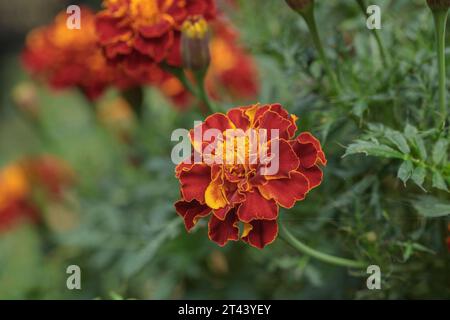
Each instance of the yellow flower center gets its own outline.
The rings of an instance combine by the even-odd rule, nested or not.
[[[209,28],[208,24],[204,18],[200,17],[194,17],[191,19],[189,19],[184,22],[182,26],[182,30],[185,35],[190,38],[203,39],[207,34],[209,30]]]
[[[159,21],[160,13],[160,9],[156,0],[130,0],[130,15],[138,20],[142,24],[153,24]]]

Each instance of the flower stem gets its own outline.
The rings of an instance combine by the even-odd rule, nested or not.
[[[210,114],[215,112],[216,109],[210,99],[206,91],[205,84],[205,80],[206,72],[194,72],[195,78],[198,88],[193,85],[186,75],[183,69],[179,68],[169,67],[171,66],[165,66],[165,69],[178,79],[182,84],[185,88],[187,90],[198,99],[204,103],[208,110],[205,112],[204,108],[200,108],[202,112],[206,116]]]
[[[307,25],[312,38],[314,44],[319,54],[319,56],[324,66],[326,72],[336,93],[339,94],[341,90],[337,77],[332,68],[323,48],[322,42],[318,32],[314,14],[314,6],[310,6],[310,8],[302,13],[301,14],[305,21]]]
[[[377,43],[377,44],[381,57],[384,67],[388,65],[388,61],[385,48],[384,47],[379,33],[377,29],[373,29],[371,30]],[[367,18],[368,16],[368,15],[366,11],[366,5],[364,0],[356,0],[363,13]]]
[[[200,100],[204,102],[210,113],[212,113],[216,112],[216,109],[214,105],[210,99],[208,93],[207,93],[205,84],[206,72],[200,71],[202,72],[194,72],[198,87],[199,97]]]
[[[441,118],[439,124],[443,124],[444,126],[447,118],[447,105],[446,82],[446,72],[445,49],[445,41],[446,25],[448,14],[448,10],[447,9],[443,10],[432,10],[435,26],[437,42],[438,67],[439,79],[439,110]]]
[[[294,248],[302,253],[314,258],[320,261],[330,264],[343,267],[355,268],[360,269],[364,269],[368,267],[368,263],[361,261],[352,260],[334,256],[318,251],[306,245],[296,238],[291,233],[281,221],[280,223],[280,237],[284,240]]]
[[[198,93],[196,89],[189,80],[186,75],[183,69],[170,67],[169,72],[177,78],[185,88],[187,90],[193,95],[197,97],[198,95]]]
[[[144,99],[144,95],[143,91],[141,87],[137,86],[123,91],[122,94],[123,98],[128,102],[135,113],[137,118],[141,121],[142,121],[144,114],[144,107],[143,103]]]

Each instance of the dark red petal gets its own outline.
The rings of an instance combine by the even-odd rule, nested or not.
[[[133,49],[126,43],[124,42],[118,42],[113,44],[112,44],[105,47],[105,54],[107,58],[112,59],[113,59],[120,55],[126,55],[131,53]]]
[[[250,223],[252,228],[242,239],[246,242],[253,246],[257,248],[262,249],[267,245],[271,243],[276,239],[278,232],[278,226],[276,220],[268,221],[270,220],[255,220]]]
[[[209,215],[211,211],[211,209],[205,205],[201,205],[198,201],[194,200],[190,202],[181,200],[175,203],[175,207],[177,212],[184,220],[185,226],[187,231],[189,231],[195,226],[199,218],[205,217]]]
[[[181,49],[180,41],[180,37],[179,33],[175,33],[174,35],[173,44],[169,49],[168,53],[167,54],[166,61],[170,66],[179,67],[182,65],[181,56],[180,47]]]
[[[120,22],[121,18],[112,17],[107,14],[103,13],[99,13],[97,16],[95,21],[98,38],[100,43],[105,44],[109,44],[114,42],[118,40],[122,36],[128,32],[129,32],[129,29],[124,27],[118,27],[122,24]]]
[[[151,25],[147,25],[143,26],[139,29],[139,32],[143,37],[148,38],[158,38],[160,37],[170,30],[172,26],[170,22],[164,19],[159,22],[159,23]]]
[[[227,215],[224,221],[223,221],[212,215],[208,224],[209,230],[208,234],[210,239],[215,242],[221,246],[223,246],[230,240],[235,241],[239,239],[239,230],[237,226],[238,219],[235,211],[230,211]]]
[[[301,173],[308,179],[309,183],[311,189],[316,187],[321,184],[323,176],[323,174],[320,168],[316,165],[313,166],[309,168],[307,168],[300,166],[297,170]]]
[[[290,173],[298,168],[300,164],[300,162],[297,156],[293,150],[290,144],[285,140],[279,140],[278,152],[267,166],[269,167],[273,165],[273,161],[276,161],[278,158],[278,171],[274,174],[270,175],[266,175],[266,179],[286,178],[290,177]],[[269,145],[269,151],[270,153],[271,146],[272,141]],[[256,174],[265,173],[263,172],[259,172]]]
[[[189,171],[194,165],[194,161],[193,159],[189,159],[189,161],[184,161],[178,164],[175,169],[175,174],[178,179],[183,171]]]
[[[134,48],[143,54],[150,56],[154,61],[158,63],[164,60],[167,54],[168,50],[173,44],[173,34],[174,33],[170,32],[158,38],[147,39],[140,36],[137,37],[134,43]]]
[[[179,178],[181,185],[181,191],[184,201],[191,201],[195,199],[201,203],[205,203],[205,192],[207,188],[211,181],[211,169],[207,165],[201,164],[194,164],[189,171],[181,171]]]
[[[248,223],[254,220],[273,220],[277,219],[278,215],[278,206],[274,200],[268,200],[261,196],[261,195],[257,189],[253,189],[255,191],[246,193],[246,200],[242,203],[237,211],[238,216],[240,221]]]
[[[315,165],[318,159],[318,151],[314,144],[310,143],[300,143],[298,140],[292,141],[291,145],[298,158],[299,158],[302,166],[307,168],[311,167]]]
[[[326,165],[327,161],[319,140],[314,137],[311,133],[307,132],[303,132],[297,137],[297,141],[303,144],[310,143],[312,143],[315,147],[317,151],[318,157],[319,162],[321,162],[321,164]]]
[[[199,150],[201,144],[203,150],[204,147],[214,142],[215,141],[202,141],[206,131],[210,129],[214,129],[218,130],[222,133],[228,129],[232,129],[233,125],[231,121],[227,118],[227,116],[221,113],[216,113],[208,117],[207,117],[203,123],[190,131],[191,140],[196,150]],[[196,138],[196,134],[202,135]],[[195,139],[200,139],[200,141],[195,141]]]
[[[249,118],[245,115],[244,110],[237,108],[235,108],[228,111],[227,116],[233,123],[236,127],[245,131],[249,128],[250,124],[250,122]]]
[[[269,141],[273,138],[271,134],[271,130],[274,129],[280,130],[278,132],[280,139],[289,139],[289,134],[288,129],[291,125],[290,121],[284,118],[277,113],[269,110],[260,117],[258,121],[258,128],[267,130],[267,136]]]
[[[310,189],[308,180],[304,175],[298,172],[291,172],[291,178],[278,179],[274,180],[269,180],[266,184],[258,186],[259,192],[267,199],[274,199],[277,203],[283,207],[288,208],[292,208],[296,201],[303,200],[306,194]]]

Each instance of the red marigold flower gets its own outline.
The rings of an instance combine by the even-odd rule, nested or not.
[[[69,165],[63,161],[51,155],[45,155],[35,158],[28,158],[23,160],[21,164],[26,174],[28,180],[33,187],[42,188],[46,193],[49,196],[56,200],[61,197],[63,190],[74,183],[75,175]]]
[[[39,211],[33,200],[32,196],[35,189],[42,189],[51,200],[58,200],[61,196],[63,189],[74,182],[74,176],[73,172],[68,165],[61,160],[50,155],[45,155],[37,158],[27,158],[0,169],[0,231],[4,231],[9,229],[18,222],[22,220],[37,221],[39,217]]]
[[[253,98],[258,94],[259,88],[259,75],[253,57],[247,53],[245,49],[240,44],[239,33],[227,20],[222,18],[216,21],[211,25],[216,36],[212,39],[210,44],[212,58],[211,65],[211,69],[207,79],[207,86],[213,97],[218,95],[217,83],[225,89],[231,97],[241,99],[249,99]]]
[[[202,16],[206,19],[214,18],[216,9],[213,0],[103,0],[104,11],[98,12],[96,22],[100,45],[104,48],[106,58],[114,64],[123,66],[126,73],[135,77],[144,78],[151,82],[158,80],[161,75],[158,65],[163,62],[176,67],[181,66],[180,44],[181,26],[188,17],[197,15]]]
[[[277,222],[279,207],[292,208],[297,201],[303,200],[308,192],[319,185],[322,180],[321,165],[326,165],[326,158],[319,141],[308,132],[303,132],[295,136],[297,129],[295,115],[290,115],[280,104],[264,105],[255,105],[230,109],[227,114],[217,113],[209,116],[202,124],[191,131],[191,142],[197,154],[203,154],[203,160],[192,163],[188,158],[176,167],[175,173],[181,184],[180,190],[182,199],[175,204],[176,211],[184,220],[187,231],[191,230],[200,219],[211,215],[208,226],[210,239],[223,246],[230,240],[242,240],[257,248],[263,248],[275,240],[278,232]],[[258,153],[257,158],[253,158],[249,132],[268,135],[266,141],[258,146],[258,151],[271,149],[271,145],[278,144],[278,150],[270,153],[269,158],[277,157],[279,165],[277,172],[269,175],[262,174],[268,165]],[[225,151],[231,150],[232,157],[241,161],[219,163],[207,161],[209,142],[199,141],[196,134],[200,130],[204,132],[209,129],[215,129],[222,134],[214,142],[214,156],[222,156]],[[227,145],[230,129],[245,132],[244,139],[245,148],[236,148],[234,143]],[[272,129],[278,129],[279,136],[272,134]],[[242,222],[243,228],[240,233],[239,226]],[[255,163],[250,160],[257,159]]]
[[[55,89],[64,89],[78,86],[91,100],[97,98],[111,82],[113,74],[112,69],[108,67],[101,51],[97,44],[97,39],[94,22],[95,16],[90,9],[83,7],[81,11],[82,25],[81,29],[68,29],[66,24],[67,16],[66,11],[59,13],[52,24],[31,31],[26,40],[26,45],[22,58],[25,67],[34,75],[45,80]]]
[[[225,18],[219,18],[209,23],[212,33],[212,37],[210,42],[211,62],[206,78],[206,87],[209,94],[214,100],[226,100],[227,98],[244,100],[255,98],[259,90],[259,77],[257,68],[255,63],[253,57],[246,52],[239,43],[239,34]],[[159,86],[160,90],[179,107],[183,109],[192,103],[193,98],[176,78],[167,74],[162,79]]]
[[[28,219],[35,220],[37,217],[37,210],[30,203],[27,199],[29,188],[29,184],[27,180],[26,173],[20,164],[13,164],[7,166],[0,170],[0,231],[2,232],[9,229],[20,220]]]

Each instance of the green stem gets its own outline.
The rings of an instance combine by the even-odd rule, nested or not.
[[[441,118],[439,124],[443,124],[444,126],[447,118],[447,105],[446,82],[446,72],[445,49],[445,41],[446,25],[448,14],[448,10],[446,9],[444,10],[432,10],[433,15],[435,24],[437,43],[438,66],[439,78],[439,110]]]
[[[365,269],[369,264],[365,262],[361,261],[352,260],[334,256],[318,251],[306,245],[296,238],[291,233],[281,221],[280,223],[280,237],[284,240],[294,248],[302,253],[314,258],[320,261],[330,264],[343,267],[355,268],[360,269]]]
[[[189,80],[186,75],[183,69],[179,68],[168,67],[169,69],[166,68],[171,74],[175,76],[190,93],[195,96],[198,97],[198,93],[196,89]]]
[[[336,93],[339,95],[341,89],[336,75],[331,67],[331,65],[326,55],[318,32],[314,14],[314,6],[310,6],[308,9],[301,13],[301,14],[305,21],[307,25],[312,38],[314,44],[319,54],[319,56],[324,66],[326,72]]]
[[[379,33],[377,29],[373,29],[371,30],[377,43],[378,48],[380,53],[383,64],[386,66],[388,65],[388,61],[385,48],[384,47]],[[366,10],[367,7],[364,0],[356,0],[363,13],[366,17],[366,18],[369,17]]]
[[[195,88],[191,82],[186,75],[183,69],[179,68],[169,67],[171,66],[165,66],[165,70],[169,72],[178,79],[187,90],[198,99],[204,103],[208,109],[207,111],[210,113],[215,113],[215,108],[208,95],[205,88],[205,78],[206,72],[194,72],[197,83],[198,88]],[[205,116],[209,115],[204,110],[200,110],[205,114]]]
[[[200,100],[204,102],[210,113],[215,113],[216,109],[214,105],[210,99],[208,94],[206,90],[205,81],[206,75],[206,71],[202,71],[200,72],[194,72],[195,77],[197,82],[199,95]]]
[[[140,121],[143,119],[144,113],[144,107],[143,105],[144,95],[143,91],[141,87],[137,86],[126,90],[122,92],[122,94],[125,100],[129,103],[131,107],[134,111],[137,117]]]

